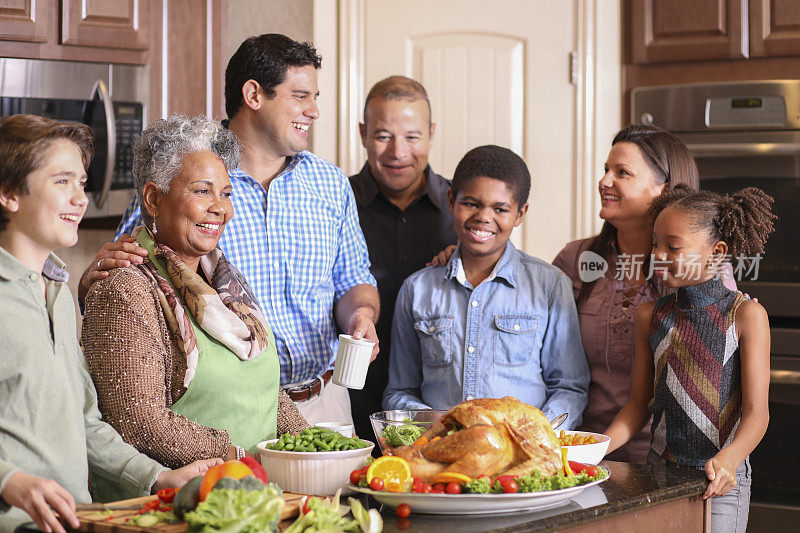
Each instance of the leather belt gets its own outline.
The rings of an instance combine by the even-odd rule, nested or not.
[[[323,387],[323,383],[327,384],[331,379],[333,372],[332,370],[328,370],[317,378],[308,383],[295,386],[286,387],[285,390],[290,399],[296,402],[309,400],[319,395]]]

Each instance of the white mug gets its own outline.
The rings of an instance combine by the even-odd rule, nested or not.
[[[375,342],[364,339],[354,339],[349,335],[339,334],[339,345],[332,378],[333,383],[352,389],[363,389]]]

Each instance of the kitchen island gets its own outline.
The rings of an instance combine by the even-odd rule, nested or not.
[[[640,465],[605,460],[599,464],[610,471],[611,478],[598,486],[590,487],[563,505],[540,511],[475,516],[413,514],[407,519],[399,519],[392,508],[383,508],[384,531],[430,532],[441,533],[473,531],[516,532],[560,531],[601,533],[607,531],[646,531],[652,533],[663,531],[699,532],[710,530],[710,507],[701,497],[708,483],[703,472],[696,469]],[[380,508],[380,504],[370,498],[370,505]]]

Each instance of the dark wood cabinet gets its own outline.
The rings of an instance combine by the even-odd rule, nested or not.
[[[47,38],[47,11],[45,2],[32,0],[0,0],[0,40],[31,42],[45,42]]]
[[[632,0],[631,20],[632,58],[635,63],[662,62],[736,58],[747,57],[747,0]]]
[[[624,89],[622,96],[623,123],[629,123],[630,92],[633,88],[646,86],[684,83],[781,79],[800,79],[800,0],[624,0],[623,40],[630,44],[624,59],[622,76]]]
[[[800,0],[750,0],[750,53],[752,57],[766,57],[800,55]]]
[[[747,59],[753,57],[800,56],[800,0],[628,0],[628,21],[631,62],[638,64]]]
[[[34,58],[41,59],[104,62],[126,64],[146,64],[150,62],[150,52],[158,43],[154,42],[152,33],[156,31],[161,14],[154,0],[0,0],[0,57]]]
[[[117,49],[144,50],[149,49],[149,12],[152,2],[148,0],[124,0],[104,1],[72,0],[61,0],[61,44],[69,46],[85,46]]]

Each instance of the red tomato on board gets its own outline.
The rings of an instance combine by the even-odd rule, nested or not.
[[[409,505],[404,503],[399,505],[396,509],[396,513],[398,517],[402,518],[406,518],[410,515],[411,511]]]

